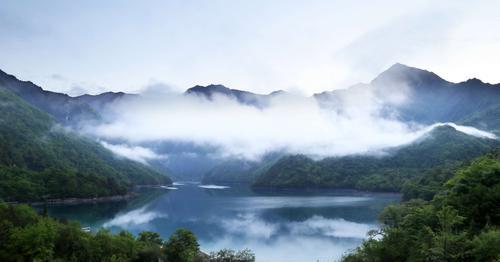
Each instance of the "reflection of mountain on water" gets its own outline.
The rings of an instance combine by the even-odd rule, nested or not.
[[[153,201],[169,191],[162,189],[146,188],[148,189],[136,189],[135,192],[139,194],[139,196],[130,200],[117,201],[111,202],[89,203],[73,205],[59,205],[47,207],[50,215],[59,219],[74,220],[80,221],[83,226],[99,227],[104,223],[114,218],[119,212],[125,212],[139,208]]]

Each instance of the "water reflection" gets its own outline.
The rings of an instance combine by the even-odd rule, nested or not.
[[[91,226],[95,229],[99,227],[106,227],[114,231],[125,229],[136,234],[144,230],[158,231],[165,239],[177,228],[182,227],[192,230],[198,237],[203,250],[208,251],[224,248],[244,249],[249,248],[256,252],[258,261],[332,261],[340,257],[345,252],[359,245],[369,230],[379,227],[376,220],[378,212],[386,205],[391,202],[399,201],[399,196],[390,194],[372,194],[344,191],[318,191],[254,192],[246,188],[227,188],[215,187],[201,188],[194,184],[176,184],[178,190],[158,189],[144,189],[140,197],[132,201],[120,203],[103,203],[92,205],[53,207],[49,210],[51,215],[79,220],[85,225]]]
[[[110,227],[115,226],[124,228],[139,225],[148,223],[155,219],[160,218],[165,218],[169,216],[160,212],[151,211],[147,211],[147,206],[144,207],[124,213],[125,214],[120,214],[116,216],[111,220],[103,224],[103,227]]]

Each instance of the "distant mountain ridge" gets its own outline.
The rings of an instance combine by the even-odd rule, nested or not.
[[[445,80],[433,72],[412,67],[397,63],[380,74],[368,84],[358,84],[346,89],[326,91],[311,96],[321,103],[337,103],[340,95],[364,88],[372,88],[382,97],[401,87],[408,88],[410,100],[404,104],[389,109],[398,112],[399,118],[403,121],[413,121],[428,124],[438,122],[455,122],[460,121],[484,111],[490,110],[499,104],[500,98],[500,84],[489,84],[475,78],[459,83],[453,83]],[[52,115],[59,121],[65,124],[73,124],[85,119],[100,120],[100,112],[106,105],[123,98],[137,96],[121,92],[108,92],[97,95],[84,95],[73,97],[60,93],[47,91],[29,81],[22,81],[0,70],[0,84],[11,90],[32,105]],[[281,90],[275,91],[268,94],[258,94],[247,91],[229,88],[219,84],[204,86],[197,85],[186,90],[185,95],[196,95],[211,100],[217,95],[233,98],[240,103],[260,107],[266,107],[273,96],[287,93]],[[498,124],[489,122],[481,124],[481,128],[488,128],[489,125],[494,126]]]
[[[342,94],[350,92],[350,89],[370,88],[383,99],[395,92],[403,92],[409,100],[399,105],[391,105],[387,110],[397,112],[398,118],[402,121],[412,121],[420,123],[429,124],[440,122],[460,122],[474,114],[490,110],[500,103],[500,84],[491,85],[474,78],[460,83],[453,83],[445,80],[434,73],[429,71],[403,65],[398,63],[381,73],[368,84],[359,84],[347,89],[339,90],[329,91],[314,95],[318,101],[326,103],[338,100]],[[483,124],[482,128],[490,129],[489,125],[494,126],[497,124],[493,122]]]
[[[97,95],[85,95],[74,97],[64,94],[45,90],[29,81],[21,81],[14,76],[6,73],[0,70],[0,85],[16,94],[33,106],[51,115],[60,122],[67,125],[75,124],[83,120],[100,120],[99,112],[105,105],[123,97],[132,95],[121,92],[116,93],[112,92],[108,92]]]
[[[260,107],[264,107],[268,105],[270,98],[283,93],[286,92],[281,90],[274,91],[267,95],[261,94],[252,93],[252,92],[235,89],[231,89],[223,85],[214,85],[202,86],[198,85],[193,87],[186,90],[185,93],[187,95],[197,95],[203,97],[207,99],[212,100],[216,95],[225,96],[236,99],[240,103]]]
[[[475,78],[463,82],[455,83],[447,81],[431,71],[424,70],[396,63],[376,77],[368,84],[358,84],[346,89],[341,89],[314,94],[312,97],[324,105],[341,103],[341,95],[370,87],[382,99],[396,92],[402,92],[408,97],[408,101],[399,105],[389,105],[384,109],[391,112],[396,112],[400,121],[410,121],[427,124],[442,122],[460,122],[472,116],[492,109],[500,104],[500,84],[489,84]],[[216,95],[226,96],[236,99],[239,103],[261,107],[267,106],[271,98],[285,91],[276,91],[266,95],[235,89],[231,89],[221,85],[209,85],[207,86],[196,86],[186,90],[186,94],[194,94],[211,100]],[[496,132],[497,121],[491,120],[476,127]]]

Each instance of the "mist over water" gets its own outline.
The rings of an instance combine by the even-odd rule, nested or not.
[[[390,203],[399,201],[400,197],[394,194],[363,193],[348,191],[322,190],[308,191],[280,191],[254,192],[245,187],[217,188],[201,188],[196,184],[177,184],[178,190],[158,189],[144,189],[139,198],[129,202],[111,203],[101,203],[93,205],[63,206],[50,207],[49,211],[52,216],[80,220],[83,226],[91,226],[94,231],[103,226],[116,232],[125,228],[135,234],[147,230],[159,232],[163,238],[168,238],[177,228],[182,227],[191,230],[197,235],[202,250],[207,252],[225,248],[240,249],[249,248],[255,252],[258,261],[333,261],[360,244],[369,230],[378,228],[377,215],[382,208]]]

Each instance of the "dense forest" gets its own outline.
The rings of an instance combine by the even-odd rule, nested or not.
[[[459,165],[465,160],[469,160],[493,149],[499,145],[499,140],[475,137],[460,132],[449,126],[442,126],[436,128],[428,135],[409,145],[386,150],[386,155],[379,156],[359,155],[340,157],[334,157],[316,161],[306,156],[301,155],[287,156],[279,160],[264,173],[257,177],[253,187],[295,188],[347,188],[372,191],[384,191],[399,192],[405,183],[437,167],[453,168]]]
[[[250,262],[255,260],[254,254],[248,250],[236,251],[225,249],[209,254],[201,253],[195,234],[185,229],[178,229],[169,239],[164,240],[155,232],[142,232],[136,237],[125,231],[114,234],[104,228],[96,232],[84,232],[78,222],[58,221],[48,217],[43,210],[40,215],[33,209],[26,205],[8,205],[0,202],[0,261],[88,261],[105,262],[110,261],[173,262],[232,261],[237,262]]]
[[[61,126],[47,114],[33,107],[6,89],[0,87],[0,199],[7,201],[37,201],[45,198],[96,197],[126,194],[130,186],[141,184],[168,184],[172,181],[167,177],[141,164],[129,160],[116,158],[113,154],[98,143],[75,133]]]
[[[372,261],[500,261],[500,149],[494,152],[478,158],[456,170],[437,169],[414,181],[404,189],[404,197],[408,200],[400,204],[386,207],[379,217],[384,227],[377,231],[370,232],[370,237],[363,245],[344,257],[343,262]]]

